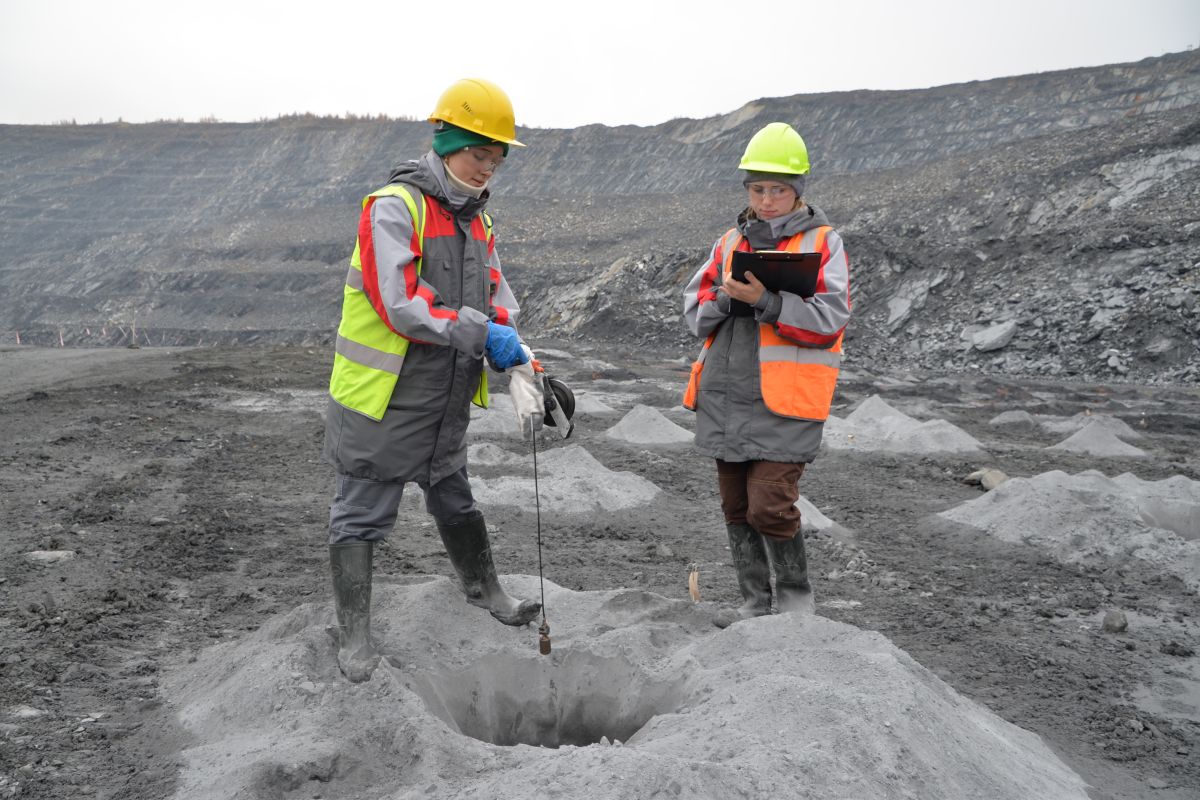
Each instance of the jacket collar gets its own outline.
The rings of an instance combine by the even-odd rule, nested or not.
[[[817,227],[828,225],[827,218],[821,210],[807,203],[804,207],[788,214],[771,220],[749,219],[749,208],[740,213],[737,220],[737,229],[750,244],[751,248],[756,250],[777,248],[782,242],[798,234]]]
[[[414,186],[424,194],[432,197],[459,217],[465,219],[471,219],[484,209],[491,192],[486,189],[478,199],[452,186],[446,177],[444,165],[441,158],[431,150],[419,159],[403,162],[392,169],[388,183],[404,183]]]

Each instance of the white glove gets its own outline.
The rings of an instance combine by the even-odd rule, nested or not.
[[[543,428],[544,406],[544,397],[537,374],[535,374],[531,358],[529,363],[515,365],[507,370],[510,377],[509,391],[523,438],[528,441]]]

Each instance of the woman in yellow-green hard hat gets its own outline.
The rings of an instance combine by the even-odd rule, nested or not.
[[[744,605],[717,620],[718,625],[772,612],[771,565],[774,569],[778,611],[812,612],[814,604],[798,508],[798,482],[807,464],[816,458],[837,380],[844,330],[850,316],[848,261],[840,237],[819,209],[805,201],[805,184],[809,168],[807,148],[801,136],[788,124],[774,121],[751,137],[740,163],[748,205],[738,216],[736,226],[719,239],[684,293],[684,316],[692,333],[706,340],[691,374],[683,404],[697,413],[696,447],[716,460],[720,500]],[[766,287],[751,271],[740,281],[732,273],[735,252],[780,251],[817,254],[819,268],[811,296]]]
[[[374,543],[386,539],[393,526],[406,482],[419,485],[470,603],[487,609],[504,624],[524,625],[536,616],[541,604],[508,596],[499,584],[483,517],[475,505],[467,477],[465,436],[472,402],[487,406],[486,361],[497,370],[527,370],[532,385],[532,354],[515,331],[518,304],[501,270],[490,218],[485,212],[491,180],[517,142],[512,102],[498,86],[480,78],[454,82],[440,95],[428,120],[436,125],[430,151],[393,169],[385,186],[363,198],[357,241],[345,284],[330,387],[324,453],[338,475],[330,512],[329,551],[338,624],[339,667],[351,681],[367,680],[380,659],[370,639],[370,605]],[[542,402],[514,396],[519,422],[530,435],[541,426]]]

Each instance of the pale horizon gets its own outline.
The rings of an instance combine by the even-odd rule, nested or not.
[[[762,32],[715,1],[646,3],[612,0],[602,10],[540,0],[497,6],[466,0],[438,16],[416,17],[410,5],[363,0],[351,15],[303,0],[162,5],[144,0],[116,0],[104,4],[65,0],[53,5],[5,2],[0,14],[0,124],[203,122],[252,123],[293,116],[425,119],[441,89],[458,78],[477,75],[498,83],[512,98],[520,127],[569,129],[594,124],[652,126],[677,118],[699,119],[727,114],[757,99],[865,90],[901,91],[1132,62],[1190,50],[1200,44],[1200,3],[1183,0],[1145,0],[1133,14],[1115,0],[1044,2],[1021,0],[980,7],[928,0],[898,4],[874,0],[803,13],[806,30],[781,15]]]

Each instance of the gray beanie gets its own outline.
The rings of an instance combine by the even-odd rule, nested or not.
[[[753,182],[759,182],[770,181],[784,184],[793,188],[798,198],[803,198],[806,179],[806,175],[802,174],[773,173],[768,172],[744,171],[745,177],[743,181],[743,186],[747,186]]]

